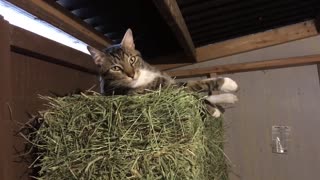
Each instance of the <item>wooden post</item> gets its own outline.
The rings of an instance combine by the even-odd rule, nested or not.
[[[319,84],[320,86],[320,64],[317,64],[318,74]]]
[[[217,73],[209,73],[208,75],[208,79],[209,78],[217,77]]]

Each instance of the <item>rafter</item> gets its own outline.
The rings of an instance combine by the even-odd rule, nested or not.
[[[276,45],[286,43],[297,40],[312,37],[318,35],[314,20],[304,22],[286,26],[259,33],[254,34],[221,42],[205,46],[200,47],[196,49],[197,53],[197,61],[202,62],[216,59],[245,52],[251,51]],[[162,70],[167,70],[175,68],[185,66],[182,64],[171,64],[169,65],[165,64],[163,65],[156,65]],[[185,65],[190,65],[189,63]]]
[[[171,28],[180,44],[184,50],[186,54],[187,55],[191,57],[196,58],[196,54],[195,47],[188,29],[185,22],[178,5],[176,1],[177,0],[153,0],[154,3],[163,17]]]
[[[196,49],[197,55],[197,61],[199,62],[206,61],[214,59],[232,55],[254,50],[275,45],[285,43],[292,41],[301,39],[317,35],[318,33],[315,27],[314,21],[308,21],[296,24],[282,27],[267,31],[251,35],[245,36],[238,38],[225,41],[205,46],[200,47]]]

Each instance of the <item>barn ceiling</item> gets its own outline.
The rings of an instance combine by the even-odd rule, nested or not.
[[[144,56],[151,58],[162,55],[174,53],[181,50],[181,49],[174,35],[164,20],[161,16],[151,0],[103,0],[105,1],[97,0],[57,0],[56,2],[90,25],[110,39],[115,43],[120,43],[121,39],[127,28],[131,28],[133,31],[137,48],[141,51]]]
[[[243,0],[177,0],[192,38],[195,45],[197,47],[242,36],[259,32],[295,23],[314,18],[319,10],[320,4],[320,0],[260,0],[256,1],[250,0],[245,1]]]
[[[191,0],[95,0],[45,0],[50,4],[58,7],[68,13],[82,23],[84,23],[109,42],[118,44],[127,28],[131,28],[134,33],[136,46],[150,63],[156,64],[185,63],[195,62],[217,56],[212,56],[203,58],[203,54],[196,52],[207,45],[261,32],[280,27],[297,23],[316,18],[319,14],[320,0],[258,0]],[[304,31],[308,33],[304,37],[315,35],[309,32],[307,24]],[[22,5],[21,1],[13,0],[8,0],[18,5]],[[155,60],[162,56],[178,57],[180,58],[163,58],[160,60]],[[41,6],[36,3],[32,3],[34,7]],[[304,36],[291,38],[292,40],[301,38]],[[38,11],[28,7],[37,14]],[[42,7],[45,13],[48,8]],[[28,1],[22,0],[26,5]],[[204,49],[205,53],[210,51]]]

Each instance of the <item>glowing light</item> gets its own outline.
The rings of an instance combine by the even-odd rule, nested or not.
[[[87,44],[81,41],[59,29],[53,26],[46,22],[41,20],[27,12],[21,9],[6,1],[2,0],[0,0],[0,13],[4,18],[6,20],[11,24],[32,32],[39,35],[67,46],[85,53],[89,55],[89,53],[86,48]]]

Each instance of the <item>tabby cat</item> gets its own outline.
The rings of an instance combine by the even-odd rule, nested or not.
[[[162,72],[144,61],[139,51],[135,49],[135,47],[132,32],[129,28],[125,34],[120,44],[110,46],[104,50],[100,51],[92,47],[88,46],[88,50],[93,58],[94,62],[99,68],[101,93],[108,95],[125,95],[145,93],[146,90],[155,90],[159,88],[171,85],[184,86],[190,90],[200,92],[209,92],[213,91],[234,92],[238,90],[238,85],[231,78],[212,78],[195,81],[190,81],[183,83],[178,83],[164,72]],[[206,98],[209,112],[215,117],[220,116],[221,112],[216,108],[215,104],[224,103],[233,103],[237,101],[237,97],[230,93],[224,93],[226,94],[211,95]]]

